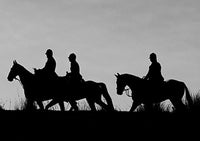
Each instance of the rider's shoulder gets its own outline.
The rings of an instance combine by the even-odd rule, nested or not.
[[[154,62],[153,64],[152,62],[152,66],[160,66],[162,65],[158,62]]]

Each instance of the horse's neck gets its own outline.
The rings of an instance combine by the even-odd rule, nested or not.
[[[129,78],[127,81],[127,86],[131,88],[132,90],[134,82],[135,81],[131,81]]]
[[[22,66],[21,65],[21,70],[19,74],[20,79],[23,85],[26,85],[24,84],[28,82],[26,81],[31,81],[31,79],[30,78],[34,75],[31,73]]]
[[[126,77],[127,86],[131,88],[132,90],[136,84],[137,85],[138,85],[140,80],[138,79],[140,78],[132,75],[130,75]]]

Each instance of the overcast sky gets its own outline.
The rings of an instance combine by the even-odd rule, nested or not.
[[[65,71],[69,71],[69,63],[67,57],[71,52],[75,52],[81,68],[81,72],[85,80],[101,81],[106,83],[109,92],[113,99],[115,105],[119,107],[128,107],[125,105],[130,105],[130,99],[125,96],[122,98],[116,95],[116,87],[114,73],[130,73],[141,77],[146,75],[150,63],[148,59],[150,53],[153,52],[157,53],[158,59],[162,66],[162,73],[166,80],[171,78],[183,81],[186,83],[190,90],[195,91],[199,90],[200,86],[200,17],[200,2],[196,0],[102,0],[8,0],[0,0],[0,48],[1,46],[0,59],[1,70],[0,79],[0,87],[1,91],[0,95],[2,103],[11,102],[13,107],[16,100],[23,96],[22,89],[18,82],[7,82],[7,76],[13,61],[15,59],[30,71],[33,72],[32,67],[42,68],[46,61],[45,50],[51,48],[54,52],[54,56],[57,62],[56,72],[60,75],[65,75]]]

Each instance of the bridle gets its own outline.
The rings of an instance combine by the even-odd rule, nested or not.
[[[129,90],[130,90],[130,88],[127,88],[126,89],[124,88],[124,89],[122,93],[125,92],[128,97],[132,97],[132,94],[129,94]],[[125,86],[126,87],[126,86]]]
[[[23,88],[23,85],[20,79],[16,77],[12,78],[16,80],[18,81],[19,81],[19,82]]]
[[[130,88],[127,88],[123,90],[125,91],[125,92],[128,97],[132,97],[131,93],[130,95],[129,92]]]

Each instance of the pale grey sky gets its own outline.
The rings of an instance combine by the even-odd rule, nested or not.
[[[15,59],[29,70],[33,72],[32,67],[40,68],[43,67],[46,61],[45,52],[48,47],[54,51],[54,55],[57,62],[56,72],[60,75],[64,75],[69,68],[68,55],[72,52],[77,53],[77,58],[80,64],[82,74],[85,80],[91,79],[97,81],[102,81],[106,83],[115,105],[119,107],[127,107],[130,103],[130,99],[125,96],[116,96],[116,87],[114,73],[123,73],[127,72],[142,77],[147,73],[149,64],[148,56],[152,52],[157,53],[158,59],[162,66],[162,72],[165,79],[169,79],[174,78],[185,82],[192,91],[200,90],[200,62],[200,2],[197,0],[118,0],[17,0],[0,0],[0,44],[1,50],[0,54],[1,74],[0,87],[1,91],[0,95],[2,103],[9,101],[17,101],[19,97],[23,97],[22,88],[17,82],[8,82],[6,78],[13,61]]]

